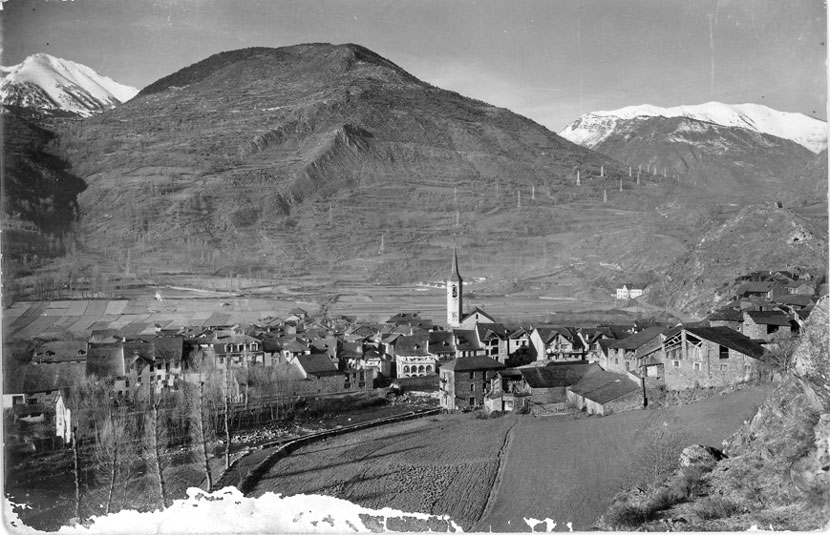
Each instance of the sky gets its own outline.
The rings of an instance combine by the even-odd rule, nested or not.
[[[85,64],[119,82],[140,87],[218,52],[252,46],[282,46],[308,42],[357,43],[371,49],[427,82],[522,114],[557,132],[584,113],[642,104],[667,107],[712,101],[763,104],[782,111],[797,112],[827,120],[826,6],[822,0],[246,0],[1,0],[2,66],[17,64],[28,55],[41,52]]]

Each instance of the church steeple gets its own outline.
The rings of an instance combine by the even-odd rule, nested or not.
[[[460,326],[462,315],[463,300],[462,296],[463,286],[463,281],[460,275],[458,265],[457,250],[454,249],[451,272],[447,282],[447,325],[452,328],[456,328]]]
[[[462,280],[459,271],[458,264],[457,251],[458,250],[454,249],[453,256],[451,272],[450,279],[448,280],[452,280],[461,282]]]

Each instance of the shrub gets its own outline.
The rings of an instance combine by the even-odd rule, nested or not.
[[[711,520],[729,517],[741,512],[742,508],[739,504],[729,499],[718,496],[713,496],[697,502],[694,511],[702,520]]]
[[[645,520],[646,515],[643,509],[639,506],[629,503],[616,503],[609,508],[604,519],[606,524],[611,528],[615,529],[626,528],[630,528],[638,526]]]
[[[644,513],[647,518],[650,519],[654,517],[655,513],[665,510],[682,501],[682,497],[672,491],[672,489],[666,487],[662,487],[649,499],[644,509]]]
[[[700,493],[705,488],[705,484],[702,478],[707,471],[699,466],[690,466],[682,469],[679,475],[672,482],[672,490],[683,499],[687,499]]]

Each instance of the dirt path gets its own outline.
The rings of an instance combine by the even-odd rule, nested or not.
[[[504,473],[505,457],[510,445],[513,436],[512,432],[518,422],[517,418],[510,427],[505,434],[503,443],[498,454],[498,467],[491,482],[486,502],[481,514],[477,520],[477,523],[483,518],[488,516],[495,502]],[[473,531],[481,531],[482,529],[476,524]],[[509,416],[516,418],[516,415]]]

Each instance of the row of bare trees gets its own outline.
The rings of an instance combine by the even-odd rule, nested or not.
[[[128,504],[128,490],[147,497],[155,507],[166,508],[172,502],[168,474],[174,465],[191,464],[203,473],[204,489],[209,490],[215,485],[210,460],[220,441],[225,469],[230,465],[231,443],[234,432],[242,427],[280,420],[296,400],[284,386],[289,379],[272,367],[251,367],[240,378],[230,369],[198,366],[176,389],[157,390],[144,385],[127,400],[114,396],[111,382],[89,378],[76,383],[70,390],[65,403],[71,414],[73,471],[75,482],[75,516],[80,519],[82,497],[91,494],[81,491],[94,489],[95,501],[107,513],[116,509],[117,503]]]

